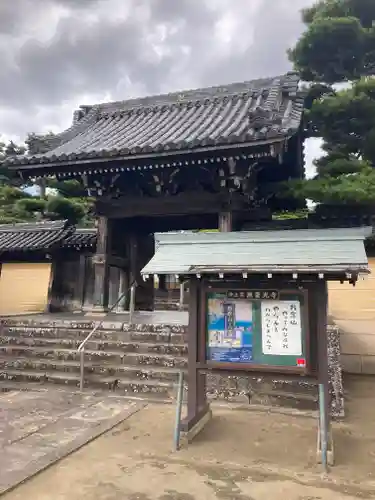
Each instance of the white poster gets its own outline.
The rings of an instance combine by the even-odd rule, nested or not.
[[[262,340],[262,350],[264,355],[279,355],[302,356],[302,336],[300,301],[284,300],[286,301],[261,301],[261,308]]]

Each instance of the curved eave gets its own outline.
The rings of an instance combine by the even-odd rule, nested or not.
[[[43,158],[45,157],[31,157],[24,161],[20,160],[6,163],[7,167],[11,170],[33,170],[41,168],[67,167],[107,162],[122,161],[132,162],[152,159],[155,163],[169,157],[184,156],[195,154],[210,153],[216,151],[233,151],[240,148],[247,149],[282,143],[289,140],[298,130],[298,129],[286,135],[283,135],[263,140],[238,142],[234,143],[230,142],[212,145],[194,147],[182,149],[169,149],[161,151],[143,152],[137,152],[133,151],[126,154],[120,151],[108,150],[104,150],[99,153],[91,154],[78,154],[66,156]],[[271,156],[271,150],[268,155]]]

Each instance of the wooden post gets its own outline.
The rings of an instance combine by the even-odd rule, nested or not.
[[[222,232],[231,232],[232,230],[232,212],[230,211],[224,211],[219,213],[219,231]]]
[[[55,312],[53,310],[54,303],[53,305],[54,299],[54,281],[56,278],[56,265],[57,265],[55,261],[52,261],[51,266],[49,281],[47,299],[47,303],[45,309],[45,313]]]
[[[150,260],[154,254],[154,235],[152,234],[133,233],[129,235],[129,264],[130,284],[135,280],[137,283],[135,298],[135,310],[151,311],[154,310],[154,284],[152,279],[144,281],[140,273],[142,269]]]
[[[108,259],[110,252],[111,235],[110,226],[111,222],[107,217],[101,216],[98,219],[97,234],[97,246],[96,253],[93,258],[93,262],[95,271],[95,275],[93,308],[95,312],[104,312],[108,309],[109,291],[109,268]]]
[[[85,295],[86,272],[86,255],[82,253],[79,257],[79,273],[77,278],[78,280],[78,296],[80,303],[80,309],[83,310]]]
[[[199,357],[203,355],[200,351],[199,347],[200,343],[200,336],[205,332],[200,332],[200,314],[199,305],[201,304],[200,281],[196,278],[191,278],[189,285],[190,292],[189,295],[189,315],[188,338],[188,384],[189,388],[188,393],[187,416],[181,423],[181,430],[187,434],[187,439],[190,440],[198,433],[211,416],[210,408],[207,402],[206,389],[206,375],[199,372],[197,365],[200,361]]]
[[[198,381],[196,365],[198,360],[198,306],[199,300],[198,296],[199,290],[197,278],[191,278],[190,285],[189,315],[188,334],[188,383],[189,387],[188,396],[188,419],[191,420],[195,419],[198,407]]]
[[[167,291],[167,284],[166,280],[167,276],[165,275],[160,275],[159,278],[159,284],[158,289],[161,291]]]
[[[125,297],[119,303],[117,308],[118,312],[121,312],[126,310],[128,298],[130,294],[130,291],[128,291],[129,284],[128,282],[128,278],[127,274],[124,269],[120,269],[120,273],[119,294],[120,296],[126,293]]]

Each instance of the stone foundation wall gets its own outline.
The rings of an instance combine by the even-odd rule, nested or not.
[[[344,405],[344,393],[342,375],[340,332],[336,326],[330,325],[327,327],[328,341],[328,358],[329,380],[329,390],[331,401],[331,415],[335,418],[342,418],[345,416]]]
[[[285,377],[281,375],[272,375],[266,374],[258,376],[242,373],[234,376],[232,372],[224,374],[208,374],[207,379],[207,388],[209,396],[214,399],[224,399],[231,402],[289,407],[304,410],[316,410],[318,406],[318,385],[317,381],[300,377]],[[333,418],[344,418],[344,404],[342,375],[340,359],[340,339],[338,327],[329,326],[327,330],[328,338],[329,388],[331,414]]]

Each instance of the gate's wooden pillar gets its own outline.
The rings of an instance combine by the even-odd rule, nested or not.
[[[154,254],[154,235],[152,234],[132,233],[129,238],[129,264],[130,284],[135,280],[137,283],[135,298],[135,310],[154,311],[154,283],[152,279],[144,281],[140,273],[142,269],[150,260]]]
[[[104,312],[108,310],[109,292],[109,258],[111,249],[112,227],[112,221],[106,217],[102,216],[98,217],[97,232],[97,244],[96,253],[93,258],[95,276],[94,283],[94,287],[93,308],[95,312]]]
[[[160,275],[159,278],[159,284],[158,289],[162,291],[167,291],[167,282],[166,280],[167,276],[165,275]]]
[[[232,222],[233,215],[231,211],[224,211],[219,213],[219,231],[222,232],[231,232],[232,230]]]

